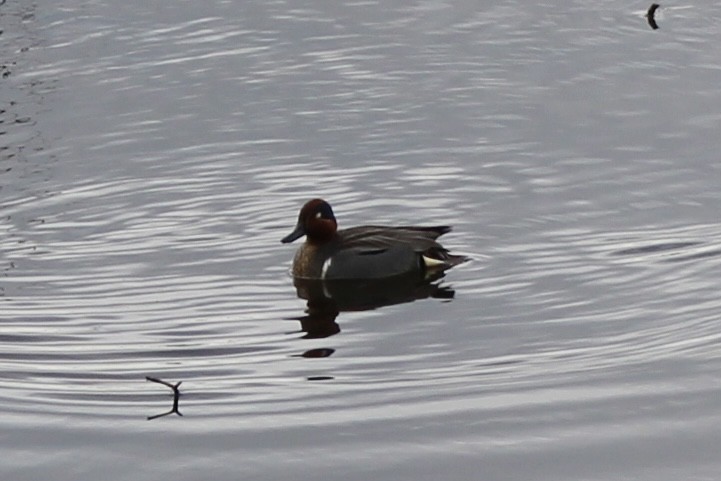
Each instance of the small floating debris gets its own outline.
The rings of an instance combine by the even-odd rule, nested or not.
[[[654,3],[649,7],[647,14],[646,15],[648,22],[652,29],[658,29],[659,27],[655,20],[655,15],[656,11],[660,6],[659,4],[655,3]]]
[[[147,420],[152,420],[157,418],[166,416],[174,413],[178,415],[178,416],[182,416],[178,409],[179,400],[180,394],[179,387],[182,382],[181,380],[175,384],[170,383],[154,377],[146,376],[146,380],[152,382],[158,383],[168,387],[172,389],[174,397],[172,409],[170,411],[156,415],[147,417]]]

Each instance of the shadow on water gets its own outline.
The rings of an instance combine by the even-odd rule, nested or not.
[[[301,331],[307,333],[302,337],[309,339],[326,338],[339,333],[341,329],[337,321],[340,312],[373,310],[383,307],[429,298],[450,300],[454,297],[455,291],[448,286],[441,285],[440,280],[444,275],[440,273],[432,277],[419,280],[418,275],[404,275],[381,280],[363,281],[339,280],[331,281],[294,278],[294,284],[298,297],[307,301],[306,315],[292,319],[301,322]],[[317,352],[303,354],[304,357],[321,357]],[[326,356],[332,354],[332,350],[323,350]]]
[[[687,241],[683,242],[665,242],[623,249],[612,252],[611,255],[621,257],[635,257],[640,260],[647,257],[654,256],[662,256],[662,262],[680,262],[697,260],[721,256],[721,249],[717,247],[709,247],[706,243],[695,241]]]
[[[680,256],[672,258],[666,259],[665,258],[665,262],[679,262],[699,260],[721,256],[721,249],[712,249],[710,250],[700,251],[684,256]]]
[[[700,244],[700,242],[666,242],[623,249],[610,253],[614,256],[631,256],[638,255],[655,254],[684,249],[696,246]]]

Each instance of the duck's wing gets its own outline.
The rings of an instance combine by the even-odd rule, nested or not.
[[[323,279],[371,279],[384,278],[407,274],[414,272],[422,273],[423,267],[421,261],[422,257],[408,245],[398,244],[374,249],[369,248],[359,249],[344,249],[332,255],[324,266]]]
[[[450,226],[414,227],[410,226],[406,227],[362,226],[342,230],[338,232],[342,249],[348,249],[360,252],[382,250],[401,245],[410,247],[413,251],[421,253],[431,249],[440,249],[445,250],[435,239],[451,230]]]

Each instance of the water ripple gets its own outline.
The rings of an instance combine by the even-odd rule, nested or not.
[[[344,3],[231,2],[161,5],[91,1],[58,6],[2,4],[2,52],[10,61],[0,69],[0,363],[4,428],[15,434],[6,459],[25,478],[38,474],[37,451],[66,446],[52,474],[73,473],[79,456],[97,464],[93,474],[144,455],[156,436],[172,434],[180,452],[161,452],[169,461],[142,478],[193,479],[197,472],[177,470],[191,455],[215,479],[236,478],[240,452],[248,479],[288,479],[288,472],[321,476],[332,470],[395,479],[449,479],[449,463],[477,470],[481,459],[488,478],[529,477],[519,466],[543,466],[540,479],[631,477],[648,461],[679,456],[677,439],[693,439],[689,451],[704,454],[719,441],[709,426],[717,425],[719,243],[717,153],[713,141],[719,101],[715,10],[664,8],[660,31],[649,30],[641,12],[611,4],[528,5],[514,0],[494,4],[421,2],[413,6],[368,1]],[[454,225],[443,244],[473,258],[437,281],[446,298],[423,297],[382,308],[335,312],[330,328],[313,337],[303,322],[311,316],[288,274],[294,248],[278,241],[293,225],[302,202],[319,195],[330,200],[342,227],[368,223]],[[146,418],[171,408],[172,392],[145,380],[147,375],[181,383],[180,417],[147,423]],[[629,463],[636,471],[614,467],[621,451],[653,453]]]

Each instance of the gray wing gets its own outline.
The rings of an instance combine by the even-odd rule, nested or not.
[[[452,229],[447,226],[423,227],[395,227],[373,226],[362,226],[342,230],[338,232],[344,248],[352,249],[361,251],[385,249],[401,245],[407,246],[417,253],[421,253],[431,249],[444,249],[435,239]]]
[[[324,278],[329,279],[368,279],[388,277],[422,271],[421,256],[408,245],[392,245],[394,246],[371,249],[367,247],[362,249],[347,249],[337,253],[330,258]]]

